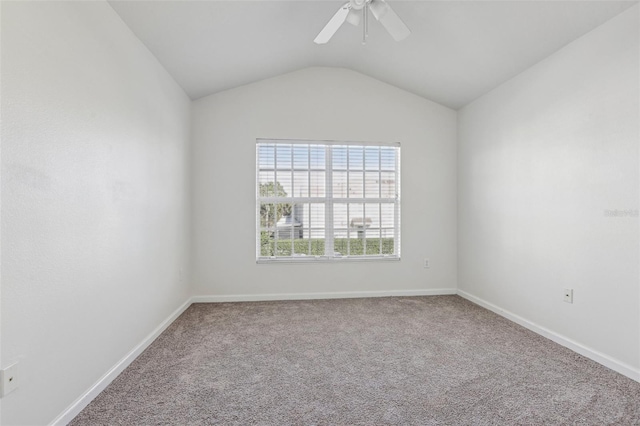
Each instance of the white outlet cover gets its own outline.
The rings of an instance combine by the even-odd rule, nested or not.
[[[18,372],[17,363],[10,366],[0,370],[0,381],[2,386],[0,390],[1,392],[1,396],[5,396],[14,390],[18,387]]]

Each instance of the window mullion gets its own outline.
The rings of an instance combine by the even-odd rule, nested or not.
[[[382,222],[382,204],[378,202],[378,217],[379,249],[379,254],[382,255],[383,253]],[[378,197],[382,198],[383,194],[382,193],[382,148],[378,146],[378,187],[379,185]]]
[[[347,201],[347,256],[351,255],[350,254],[351,244],[351,238],[350,207],[350,203],[351,202]],[[347,199],[350,198],[350,149],[351,148],[347,147],[346,152],[346,167],[347,173],[346,171],[347,179]]]
[[[295,255],[295,243],[294,238],[295,226],[295,222],[297,219],[295,213],[295,203],[291,202],[291,209],[289,217],[290,217],[290,228],[289,235],[291,243],[291,255]],[[290,166],[291,168],[290,174],[291,190],[291,197],[295,196],[295,191],[296,189],[294,179],[294,162],[295,162],[293,145],[290,146],[291,162]]]
[[[311,146],[310,143],[307,147],[307,192],[306,196],[311,197],[311,151]],[[308,245],[308,252],[310,255],[313,254],[312,245],[312,214],[311,203],[308,203],[308,227],[307,229],[309,242]],[[303,228],[304,230],[304,223]]]
[[[366,204],[367,206],[366,199],[364,203],[363,201],[362,214],[362,244],[363,250],[362,254],[366,256],[367,253],[366,242],[367,244],[366,235],[367,228],[366,223]],[[366,180],[366,148],[362,146],[362,197],[366,198],[366,187],[367,189]]]
[[[325,195],[326,199],[325,206],[325,256],[333,257],[335,252],[334,247],[334,231],[333,208],[333,180],[332,157],[332,148],[330,144],[325,147]]]
[[[399,195],[399,173],[398,173],[400,164],[399,161],[399,151],[396,147],[394,150],[395,155],[394,178],[395,193],[394,214],[394,255],[399,256],[400,233],[399,230],[399,202],[400,204]]]
[[[367,232],[366,217],[366,207],[367,203],[365,202],[362,209],[363,214],[362,221],[362,239],[363,251],[363,255],[367,255],[367,241],[366,236]],[[362,186],[366,187],[366,183],[362,182],[365,184]]]
[[[279,245],[278,242],[277,219],[278,209],[278,205],[274,203],[273,214],[273,222],[272,226],[274,237],[274,247],[273,256],[277,258]],[[278,175],[277,171],[278,167],[277,154],[277,146],[274,146],[274,178],[273,193],[274,197],[278,192],[277,190],[278,186],[278,178],[277,180]]]

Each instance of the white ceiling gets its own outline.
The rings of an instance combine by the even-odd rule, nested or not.
[[[455,109],[459,108],[531,66],[631,6],[638,1],[407,1],[391,0],[387,1],[413,31],[405,41],[395,42],[375,19],[370,19],[368,43],[362,46],[362,28],[345,24],[328,44],[320,46],[313,43],[315,36],[345,1],[139,1],[111,0],[110,5],[193,99],[309,66],[324,66],[349,68]]]

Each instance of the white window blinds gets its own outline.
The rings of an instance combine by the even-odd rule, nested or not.
[[[258,261],[305,261],[340,259],[400,259],[400,144],[388,144],[272,140],[258,139],[256,148],[257,166],[256,210],[257,222],[256,252]]]

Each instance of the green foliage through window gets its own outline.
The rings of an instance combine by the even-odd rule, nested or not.
[[[273,227],[282,216],[291,215],[292,205],[288,203],[262,203],[260,206],[261,227]],[[280,182],[259,183],[259,192],[261,197],[286,197],[287,194]]]
[[[268,232],[263,231],[261,234],[261,256],[269,257],[276,256],[293,256],[297,255],[314,256],[325,256],[325,239],[308,239],[280,240],[276,241]],[[392,255],[394,252],[394,242],[393,238],[367,238],[366,240],[361,238],[338,238],[334,240],[335,251],[334,256],[338,257],[343,256],[358,256],[365,255],[365,245],[366,247],[366,255]],[[277,254],[274,254],[277,248]]]

